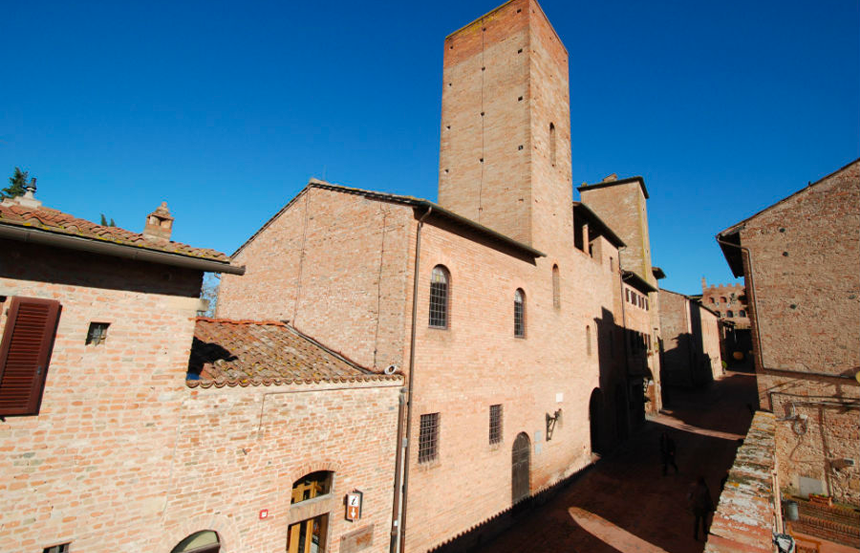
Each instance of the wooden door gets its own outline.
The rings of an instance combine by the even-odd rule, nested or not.
[[[327,514],[290,525],[288,532],[287,553],[322,553],[325,549],[325,538],[327,534]]]
[[[512,450],[512,501],[514,504],[529,497],[530,493],[530,441],[528,435],[523,432],[516,437]]]

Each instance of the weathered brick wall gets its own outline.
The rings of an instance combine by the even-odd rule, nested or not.
[[[779,508],[774,497],[773,480],[776,422],[773,413],[756,412],[743,444],[738,450],[725,487],[721,494],[711,526],[705,549],[705,553],[734,553],[739,551],[773,553],[772,532],[776,530],[776,518]]]
[[[664,341],[663,374],[672,384],[689,386],[704,384],[720,377],[723,373],[720,350],[720,333],[716,316],[696,302],[681,294],[661,289],[659,295],[661,302],[660,316],[661,330]]]
[[[412,208],[367,199],[359,196],[309,186],[235,255],[234,263],[248,267],[244,276],[223,275],[221,284],[217,315],[222,318],[264,320],[289,320],[292,325],[330,347],[345,354],[362,366],[383,369],[392,363],[402,367],[407,312],[406,292],[411,283],[407,278],[409,259],[406,254],[408,229],[414,218]]]
[[[781,417],[808,416],[807,423],[787,421],[781,425],[778,434],[780,464],[786,468],[781,474],[781,485],[797,491],[801,475],[821,481],[825,492],[851,504],[860,505],[860,433],[857,409],[860,387],[853,377],[860,365],[860,301],[860,210],[860,162],[855,162],[748,220],[741,232],[741,244],[750,249],[752,264],[745,258],[745,273],[754,277],[746,282],[750,296],[760,404]],[[833,374],[844,378],[805,376],[805,372]],[[842,467],[843,459],[853,460],[854,466]]]
[[[701,322],[701,332],[703,353],[706,359],[710,364],[710,370],[713,379],[717,379],[724,374],[724,370],[722,366],[721,349],[721,336],[719,326],[718,319],[713,313],[702,307],[694,304],[694,308],[698,308]]]
[[[708,285],[703,281],[702,292],[702,304],[709,308],[720,313],[721,317],[732,322],[739,328],[749,328],[750,323],[749,316],[749,309],[746,301],[742,301],[741,298],[746,296],[744,285],[738,284],[714,284]],[[732,311],[732,317],[728,317],[728,311]],[[743,309],[745,316],[742,317],[740,313]]]
[[[170,452],[174,443],[193,331],[202,273],[0,240],[0,295],[56,299],[62,309],[39,416],[9,417],[0,426],[0,551],[39,551],[46,546],[73,540],[73,551],[116,551],[116,544],[144,545],[160,523],[161,509],[170,484],[171,462]],[[89,325],[93,321],[110,323],[106,342],[100,346],[84,345]],[[7,322],[5,306],[0,317],[0,333]]]
[[[388,551],[393,497],[392,486],[395,464],[398,394],[402,386],[401,378],[366,382],[311,383],[271,387],[183,389],[175,452],[165,452],[171,460],[170,497],[162,506],[161,531],[149,541],[148,551],[168,551],[189,534],[204,529],[216,530],[223,539],[222,552],[285,551],[289,524],[328,513],[327,551],[339,551],[342,537],[363,529],[372,532],[372,544],[366,551]],[[333,488],[328,495],[291,505],[292,484],[302,476],[319,470],[334,471]],[[344,494],[354,490],[363,491],[362,519],[352,522],[345,520]],[[262,509],[268,510],[268,518],[260,519]]]

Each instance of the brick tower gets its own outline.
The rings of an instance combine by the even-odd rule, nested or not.
[[[439,201],[441,205],[537,249],[551,251],[564,239],[572,240],[572,205],[568,53],[536,0],[512,0],[446,37],[445,41],[440,160]]]

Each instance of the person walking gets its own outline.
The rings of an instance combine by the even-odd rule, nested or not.
[[[714,509],[714,504],[709,489],[703,476],[699,476],[698,480],[688,496],[694,517],[694,539],[698,541],[698,533],[700,522],[703,535],[703,539],[707,539],[708,529],[708,516]]]
[[[675,443],[665,430],[660,437],[660,449],[662,464],[662,472],[663,476],[667,476],[668,466],[671,465],[675,470],[676,475],[679,471],[679,470],[675,462],[675,456],[676,452]]]

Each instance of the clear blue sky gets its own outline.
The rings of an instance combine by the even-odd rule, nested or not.
[[[47,205],[97,222],[101,212],[130,230],[141,231],[145,215],[166,199],[175,217],[174,239],[231,253],[313,177],[358,187],[436,199],[443,38],[498,5],[496,0],[415,2],[132,2],[6,2],[0,36],[0,176],[5,180],[17,164],[38,178],[38,197]],[[615,171],[620,177],[643,175],[648,188],[653,261],[667,272],[663,287],[697,294],[702,276],[713,282],[729,282],[730,274],[713,235],[860,156],[860,9],[858,0],[596,1],[544,0],[543,7],[570,52],[573,183],[594,182]]]

